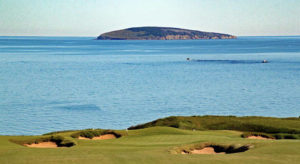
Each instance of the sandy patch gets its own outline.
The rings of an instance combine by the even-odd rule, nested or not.
[[[114,139],[117,137],[113,134],[105,134],[97,137],[93,137],[92,139],[84,137],[79,136],[78,139],[87,140],[103,140],[110,139]]]
[[[245,152],[246,151],[254,147],[250,145],[242,145],[244,146],[236,145],[224,145],[208,144],[204,144],[201,146],[202,145],[196,146],[198,145],[192,145],[192,147],[188,148],[186,146],[183,150],[182,148],[180,154],[228,154]],[[175,152],[179,153],[177,150],[179,149],[177,148],[176,147]]]
[[[36,148],[57,148],[58,147],[56,143],[54,142],[40,142],[40,143],[24,144],[24,146]]]
[[[206,147],[202,149],[197,150],[199,149],[192,150],[190,153],[193,154],[225,154],[225,152],[218,153],[216,152],[215,151],[213,147]]]
[[[249,136],[246,138],[251,139],[255,139],[266,140],[270,140],[270,138],[268,138],[260,136]]]
[[[115,135],[111,134],[104,134],[106,135],[97,136],[99,137],[94,137],[93,140],[103,140],[110,139],[114,139],[117,137]]]
[[[92,140],[89,138],[79,136],[78,139],[83,140]]]

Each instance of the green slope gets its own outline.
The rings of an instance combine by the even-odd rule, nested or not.
[[[261,117],[246,117],[224,116],[189,116],[191,117],[185,116],[173,116],[161,119],[160,119],[147,123],[135,126],[130,127],[129,129],[138,129],[158,126],[162,126],[173,127],[183,129],[211,130],[230,130],[247,131],[254,132],[273,133],[271,134],[277,133],[300,134],[300,118],[283,118]]]
[[[273,135],[280,133],[283,135],[299,135],[299,118],[282,118],[217,116],[195,116],[193,117],[169,117],[133,127],[129,130],[107,130],[95,129],[66,131],[49,133],[41,136],[0,136],[0,163],[5,164],[24,163],[37,164],[41,163],[45,164],[56,163],[87,163],[167,163],[227,163],[259,163],[263,164],[268,163],[286,163],[293,164],[299,163],[300,159],[300,139],[262,140],[243,138],[240,135]],[[246,145],[250,147],[248,151],[240,153],[228,154],[199,155],[193,154],[180,154],[184,150],[189,150],[207,144],[228,147],[232,146],[237,148]],[[56,142],[63,146],[73,143],[73,147],[45,148],[30,148],[22,145],[28,143],[40,142],[49,140]],[[121,136],[120,138],[107,140],[81,140],[76,137],[82,136],[91,137],[105,134],[116,134]]]
[[[138,163],[202,163],[277,163],[298,163],[300,160],[300,140],[252,140],[239,137],[242,132],[221,130],[205,131],[200,131],[184,130],[168,127],[155,127],[151,128],[125,131],[117,131],[125,135],[119,139],[103,140],[85,140],[73,139],[78,145],[68,148],[30,148],[10,142],[10,140],[29,140],[42,136],[0,136],[0,164],[27,163],[41,163],[45,164],[52,163]],[[255,146],[248,151],[242,153],[210,155],[192,155],[172,154],[173,150],[183,146],[198,144],[200,143],[233,144],[237,145],[250,144]],[[55,134],[71,139],[72,132],[63,132]]]

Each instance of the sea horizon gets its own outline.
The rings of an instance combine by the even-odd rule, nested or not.
[[[101,34],[96,35],[81,35],[83,36],[79,35],[80,36],[72,35],[0,35],[0,37],[50,37],[48,38],[54,37],[58,37],[56,38],[63,37],[78,38],[82,37],[83,38],[98,38],[96,37],[100,35]],[[236,35],[234,36],[241,37],[300,37],[300,35]],[[188,40],[227,40],[225,39],[185,39]]]

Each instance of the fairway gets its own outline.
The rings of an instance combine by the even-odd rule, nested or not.
[[[52,163],[265,163],[298,163],[300,160],[300,140],[289,140],[285,139],[279,140],[265,140],[247,139],[241,137],[242,132],[223,130],[211,130],[205,131],[185,130],[168,127],[153,127],[144,129],[124,131],[116,131],[124,136],[117,139],[101,140],[82,140],[71,138],[75,131],[69,132],[54,133],[76,142],[75,146],[67,148],[66,147],[52,148],[29,148],[10,141],[22,141],[42,137],[40,136],[0,136],[0,164],[25,163],[41,163],[45,164]],[[252,147],[246,152],[230,154],[215,154],[209,155],[201,154],[184,154],[176,153],[176,150],[181,147],[198,144],[209,143],[231,145],[251,145]]]

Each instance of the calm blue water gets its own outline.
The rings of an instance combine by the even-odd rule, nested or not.
[[[201,40],[179,41],[97,41],[92,38],[38,37],[0,37],[0,135],[31,134],[40,134],[52,131],[72,129],[99,128],[123,129],[133,125],[172,115],[235,115],[242,116],[249,115],[287,117],[299,117],[300,110],[300,37],[241,37],[235,40]],[[270,63],[262,64],[262,59],[267,59]],[[193,61],[185,61],[188,56]]]

